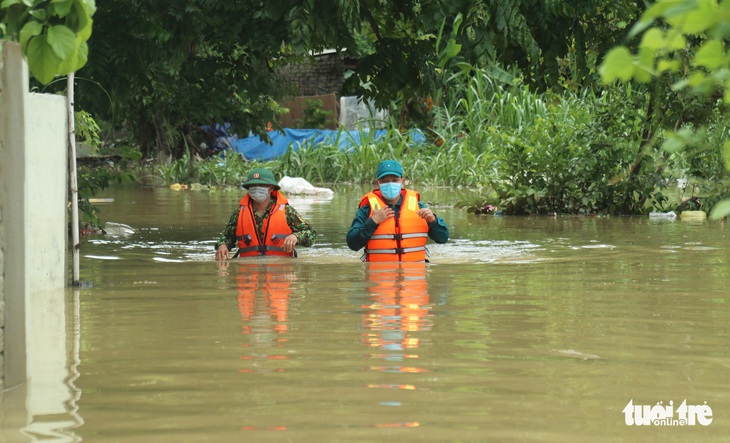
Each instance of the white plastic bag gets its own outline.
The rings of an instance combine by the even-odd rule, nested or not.
[[[278,183],[282,192],[286,195],[308,195],[326,198],[330,198],[335,194],[332,190],[328,188],[315,187],[301,177],[294,177],[284,176]]]

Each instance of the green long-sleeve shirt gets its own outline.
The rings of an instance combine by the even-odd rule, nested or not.
[[[285,209],[286,215],[286,220],[289,227],[298,240],[297,246],[309,247],[313,245],[316,239],[316,232],[310,224],[306,223],[292,206],[287,204]],[[216,251],[220,245],[225,243],[230,251],[237,245],[236,232],[240,208],[236,208],[230,218],[228,223],[224,229],[215,245]],[[264,219],[267,219],[272,208],[276,203],[273,197],[262,215],[254,211],[255,222],[260,239],[264,237],[263,226]]]
[[[379,225],[370,218],[370,205],[366,204],[359,208],[346,237],[347,243],[349,248],[356,251],[364,247]],[[428,223],[428,236],[437,243],[445,243],[448,241],[449,231],[443,219],[437,216],[435,221]],[[395,205],[389,205],[395,211],[395,217],[399,216],[401,205],[403,200],[402,196]],[[424,203],[419,202],[419,210],[427,207]]]

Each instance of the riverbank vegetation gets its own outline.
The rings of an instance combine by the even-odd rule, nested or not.
[[[282,175],[299,176],[315,183],[369,182],[379,160],[391,156],[404,162],[410,180],[418,185],[463,186],[474,190],[474,201],[461,203],[471,208],[495,206],[507,214],[544,213],[639,213],[687,209],[708,210],[728,196],[728,139],[730,132],[725,106],[729,94],[718,87],[682,88],[681,83],[699,85],[698,74],[723,79],[727,69],[721,44],[704,45],[727,37],[721,18],[729,6],[717,2],[604,0],[532,2],[517,0],[449,2],[424,1],[380,3],[333,1],[328,9],[304,2],[255,3],[187,2],[173,7],[145,0],[130,7],[129,0],[108,0],[96,10],[88,64],[78,73],[77,104],[98,118],[106,132],[99,152],[109,156],[108,177],[97,166],[79,169],[88,174],[91,192],[113,180],[133,176],[147,184],[200,183],[211,188],[238,186],[251,168],[263,165]],[[230,149],[222,156],[205,157],[200,125],[226,121],[234,132],[268,137],[268,129],[278,130],[279,100],[291,91],[279,81],[278,68],[307,60],[312,53],[331,47],[358,61],[345,80],[341,93],[370,99],[391,114],[384,136],[361,128],[359,145],[343,151],[336,144],[291,146],[284,156],[265,163],[244,159]],[[606,57],[615,67],[599,73],[606,53],[620,43],[627,47]],[[410,137],[417,130],[423,137]]]
[[[517,79],[507,85],[494,79],[485,71],[456,74],[446,80],[447,91],[440,105],[432,108],[432,126],[422,131],[426,141],[417,143],[405,132],[393,127],[380,137],[365,129],[360,130],[361,145],[347,150],[339,149],[336,144],[291,146],[284,156],[268,162],[247,161],[229,149],[224,156],[202,159],[187,152],[180,158],[169,162],[147,164],[138,175],[159,186],[175,183],[199,183],[212,187],[238,186],[252,167],[269,166],[277,175],[302,177],[314,183],[371,183],[373,172],[381,158],[399,158],[405,166],[409,181],[421,185],[473,187],[475,198],[465,206],[492,205],[509,214],[542,213],[617,213],[632,214],[685,209],[707,210],[720,200],[729,196],[730,181],[719,146],[728,139],[730,125],[716,99],[702,100],[666,90],[662,100],[683,104],[682,112],[671,115],[665,111],[660,120],[651,113],[652,106],[666,106],[657,101],[653,103],[651,91],[640,86],[609,86],[598,95],[589,90],[573,93],[535,92]],[[659,149],[665,137],[663,125],[666,118],[674,118],[677,129],[681,129],[691,143],[689,149]],[[345,130],[340,137],[350,136]]]

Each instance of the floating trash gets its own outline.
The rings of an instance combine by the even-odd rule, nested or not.
[[[703,211],[683,211],[680,215],[681,220],[686,221],[702,221],[706,219],[706,213]]]
[[[131,227],[125,224],[112,222],[107,222],[103,228],[103,232],[108,235],[123,236],[134,234],[135,230]]]
[[[676,219],[677,216],[675,212],[671,211],[666,213],[655,212],[651,212],[649,215],[649,219],[652,220],[672,220]]]

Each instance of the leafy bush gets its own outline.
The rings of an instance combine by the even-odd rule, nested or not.
[[[354,134],[341,130],[330,143],[292,145],[282,157],[268,162],[248,162],[234,156],[202,160],[187,154],[177,161],[158,167],[165,183],[194,181],[219,186],[238,185],[253,166],[269,167],[279,176],[295,176],[319,183],[348,182],[371,183],[377,164],[386,157],[400,159],[410,183],[473,187],[481,194],[474,205],[491,205],[508,214],[541,213],[639,213],[680,209],[684,199],[705,210],[728,194],[728,178],[722,157],[716,147],[729,139],[730,125],[719,110],[705,111],[710,130],[695,133],[687,123],[680,132],[695,142],[695,150],[673,152],[659,148],[667,136],[660,128],[662,118],[680,119],[681,115],[651,113],[653,94],[644,87],[606,87],[599,97],[590,92],[575,94],[536,93],[520,82],[504,83],[493,80],[486,71],[452,76],[447,81],[443,102],[432,110],[432,125],[427,130],[432,142],[415,143],[408,134],[392,128],[383,134],[363,129]],[[678,178],[686,178],[690,186],[683,195],[676,187]],[[345,140],[350,148],[341,148]]]

